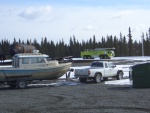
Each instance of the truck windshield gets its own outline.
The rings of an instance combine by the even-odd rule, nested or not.
[[[103,63],[101,62],[93,62],[91,65],[91,67],[103,67]]]

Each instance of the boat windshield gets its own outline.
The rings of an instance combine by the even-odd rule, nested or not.
[[[31,58],[31,64],[36,63],[46,63],[46,60],[45,62],[46,58]]]

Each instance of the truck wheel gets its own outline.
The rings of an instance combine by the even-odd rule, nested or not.
[[[87,79],[88,78],[79,78],[79,81],[82,83],[86,83]]]
[[[94,79],[95,82],[97,83],[101,82],[102,79],[101,74],[96,74],[95,78]]]
[[[102,54],[98,56],[100,57],[98,58],[103,59],[109,59],[109,56],[106,54]]]
[[[21,89],[27,88],[27,81],[24,79],[19,79],[17,82],[17,87]]]
[[[91,56],[89,55],[88,54],[87,59],[91,59]]]
[[[123,72],[121,71],[120,70],[117,74],[117,80],[119,80],[123,79]]]
[[[86,59],[86,56],[84,54],[83,59]]]

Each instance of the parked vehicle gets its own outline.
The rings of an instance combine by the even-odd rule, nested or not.
[[[114,50],[116,49],[114,48],[97,48],[93,49],[86,49],[86,50],[81,52],[81,57],[84,59],[91,59],[97,57],[99,57],[101,59],[110,59],[110,58],[115,56]]]
[[[104,62],[100,61],[96,61],[92,62],[91,66],[87,68],[79,69],[75,69],[74,73],[76,74],[74,76],[78,78],[79,78],[80,82],[86,82],[88,78],[89,79],[92,79],[97,83],[102,81],[102,77],[105,81],[106,79],[107,81],[108,77],[116,77],[118,81],[119,80],[123,78],[123,73],[122,68],[116,67],[117,66],[112,63],[113,62],[102,61]]]
[[[33,82],[31,81],[38,80],[48,80],[57,79],[62,76],[67,72],[71,65],[71,63],[60,63],[56,60],[47,61],[47,59],[45,59],[49,56],[44,54],[38,53],[38,51],[34,51],[33,53],[26,53],[16,54],[13,56],[12,63],[12,67],[4,67],[0,68],[0,82],[1,84],[6,83],[12,87],[25,88],[28,86],[26,85]]]

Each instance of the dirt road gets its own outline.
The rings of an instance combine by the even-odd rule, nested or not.
[[[0,87],[0,112],[3,113],[149,113],[150,111],[150,88],[144,89],[136,89],[130,88],[130,86],[105,85],[104,82],[95,84],[97,83],[88,82],[87,84],[70,85],[66,85],[54,86],[56,85],[48,86],[36,86],[31,86],[26,89],[21,90],[19,89],[15,89],[5,88]],[[74,83],[78,83],[78,81],[73,81]]]

